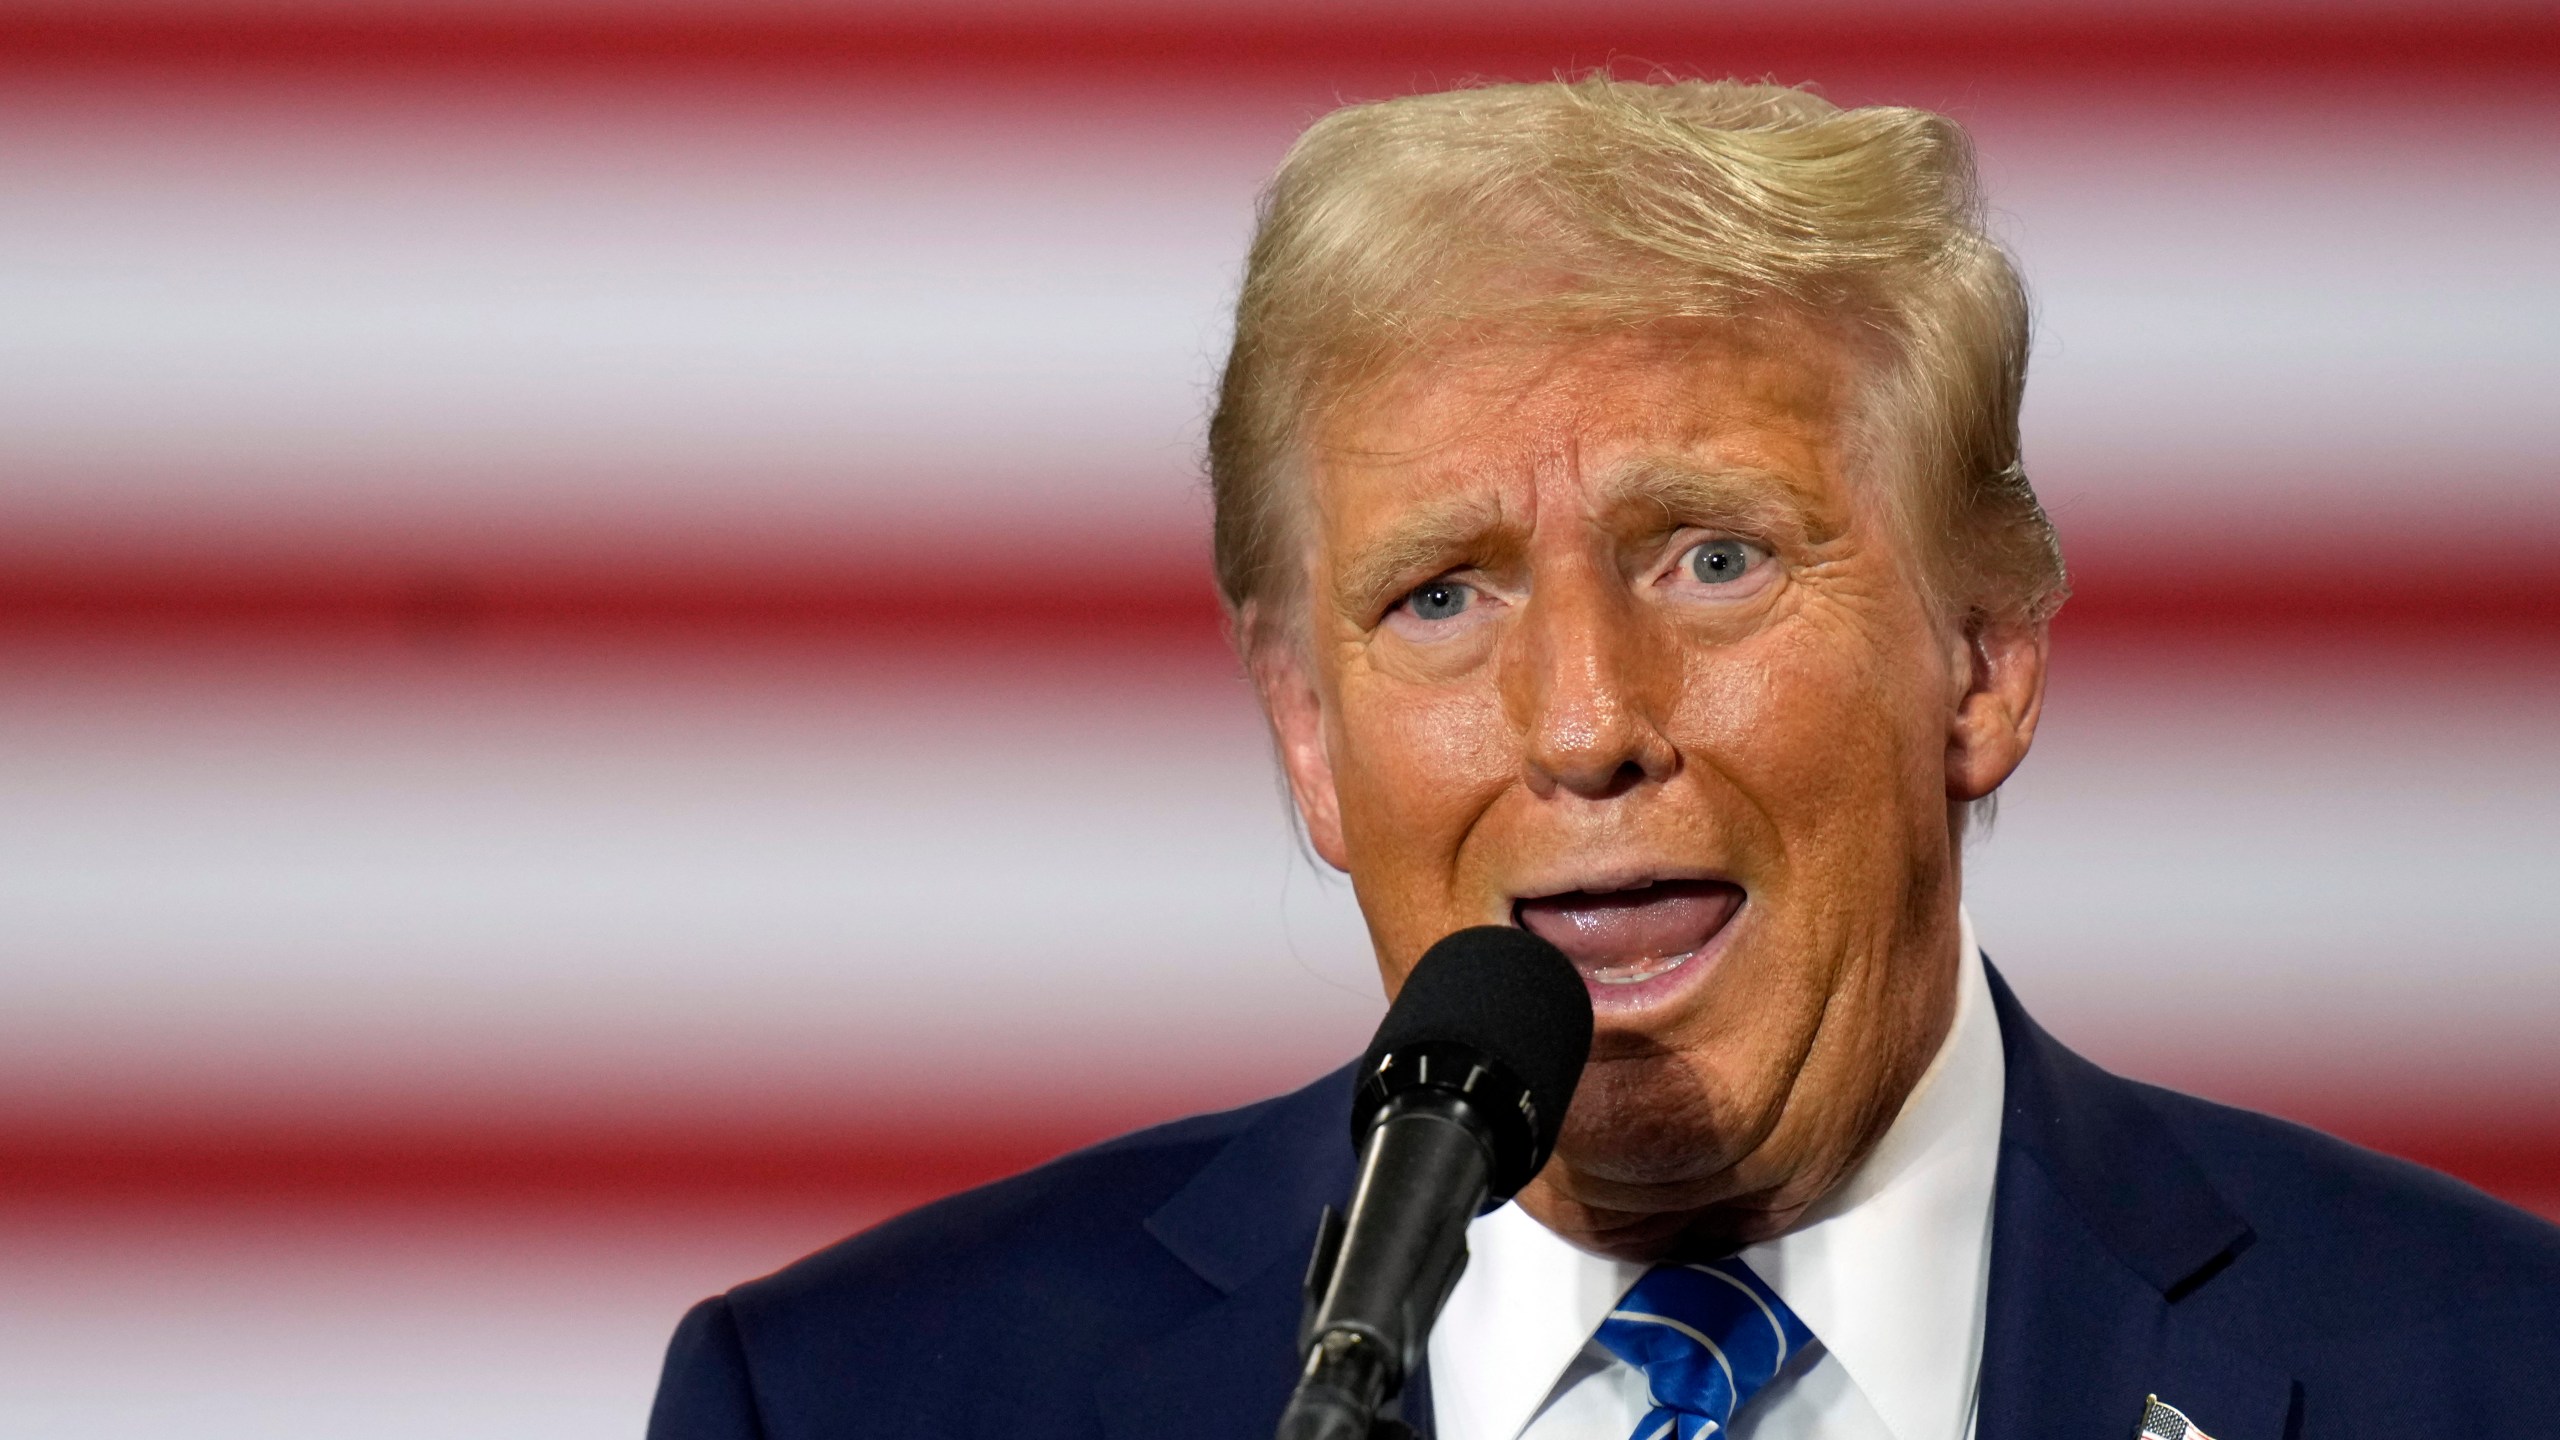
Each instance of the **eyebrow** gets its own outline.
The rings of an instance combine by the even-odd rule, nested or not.
[[[1337,609],[1349,613],[1364,612],[1410,578],[1425,572],[1438,573],[1506,526],[1497,506],[1478,496],[1459,496],[1423,506],[1398,520],[1388,532],[1358,547],[1346,561],[1333,588]]]
[[[1669,525],[1726,525],[1777,538],[1804,534],[1813,518],[1794,485],[1777,473],[1749,467],[1703,467],[1668,457],[1649,457],[1632,462],[1604,481],[1600,488],[1604,505],[1614,508],[1638,504],[1658,510]]]

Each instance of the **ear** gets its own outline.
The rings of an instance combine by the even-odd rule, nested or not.
[[[2022,762],[2031,746],[2043,702],[2050,637],[2044,623],[1978,621],[1968,624],[1962,637],[1964,653],[1956,673],[1963,679],[1950,717],[1946,755],[1946,793],[1950,802],[1965,803],[1990,795]]]
[[[1255,614],[1251,606],[1237,624],[1250,673],[1272,732],[1291,795],[1308,841],[1322,861],[1338,870],[1349,870],[1338,793],[1326,739],[1326,720],[1323,699],[1302,644],[1290,636],[1269,634],[1270,618]]]

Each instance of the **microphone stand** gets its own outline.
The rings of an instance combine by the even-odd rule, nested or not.
[[[1274,1440],[1412,1440],[1435,1426],[1405,1421],[1397,1403],[1425,1363],[1428,1336],[1467,1262],[1467,1224],[1531,1180],[1550,1154],[1591,1045],[1591,1002],[1583,979],[1560,951],[1522,930],[1482,925],[1442,938],[1413,966],[1373,1041],[1352,1106],[1352,1136],[1361,1158],[1348,1216],[1326,1207],[1307,1273],[1298,1345],[1303,1365]]]
[[[1369,1137],[1351,1219],[1326,1206],[1304,1281],[1300,1347],[1306,1358],[1299,1385],[1278,1427],[1278,1440],[1409,1440],[1415,1431],[1393,1414],[1407,1383],[1422,1367],[1428,1332],[1467,1263],[1466,1221],[1481,1209],[1487,1193],[1492,1147],[1479,1132],[1473,1112],[1454,1096],[1422,1089],[1391,1101]],[[1455,1186],[1439,1204],[1400,1203],[1412,1196],[1437,1196]],[[1345,1252],[1365,1250],[1359,1264],[1344,1266]]]

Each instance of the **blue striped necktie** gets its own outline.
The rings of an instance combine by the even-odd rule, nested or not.
[[[1595,1338],[1615,1356],[1645,1373],[1652,1406],[1629,1440],[1693,1440],[1724,1435],[1734,1416],[1814,1337],[1777,1295],[1737,1259],[1713,1264],[1660,1266],[1640,1279],[1597,1330]]]

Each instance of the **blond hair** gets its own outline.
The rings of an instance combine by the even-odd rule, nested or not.
[[[2028,349],[2028,300],[2010,260],[1985,229],[1968,139],[1953,121],[1919,109],[1842,109],[1799,89],[1731,82],[1635,82],[1594,75],[1580,80],[1460,89],[1347,107],[1322,117],[1297,141],[1264,194],[1208,449],[1218,584],[1248,650],[1296,607],[1301,546],[1297,475],[1304,445],[1330,407],[1428,347],[1491,329],[1591,333],[1700,320],[1736,321],[1773,308],[1845,321],[1881,341],[1886,360],[1869,395],[1865,438],[1904,471],[1895,500],[1930,564],[1933,598],[1964,619],[2047,619],[2067,593],[2058,544],[2021,466],[2017,424]]]

